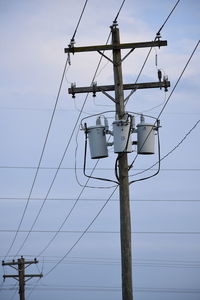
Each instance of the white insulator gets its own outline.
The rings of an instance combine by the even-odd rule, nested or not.
[[[137,153],[145,155],[146,154],[154,154],[155,152],[154,147],[155,149],[155,132],[156,126],[154,125],[141,122],[141,123],[137,125]]]
[[[131,130],[131,125],[129,121],[125,120],[115,120],[113,123],[113,128],[114,146],[114,152],[117,153],[125,152],[128,153],[132,152]]]
[[[108,156],[108,152],[106,138],[105,130],[105,126],[102,125],[90,127],[87,128],[88,132],[89,143],[91,156],[92,159],[96,159],[103,158]]]

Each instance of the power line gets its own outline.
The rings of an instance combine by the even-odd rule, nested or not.
[[[197,49],[199,45],[200,41],[200,39],[195,46],[191,54],[184,67],[175,84],[172,90],[167,99],[160,112],[158,115],[157,120],[159,119],[167,105],[176,88],[182,77],[191,60]],[[137,154],[134,159],[130,166],[129,165],[129,169],[131,169],[136,160],[138,156],[138,154]],[[193,126],[196,127],[198,125],[199,121],[197,121],[197,123]],[[135,182],[136,181],[131,181],[130,184]],[[154,126],[156,124],[155,122]]]
[[[51,119],[47,134],[43,148],[42,152],[37,169],[28,199],[24,210],[23,213],[18,229],[20,229],[23,220],[28,206],[29,202],[35,183],[40,167],[46,145],[50,130],[53,119],[57,105],[65,75],[66,68],[69,61],[69,57],[66,61],[59,88],[56,100],[56,102]],[[68,143],[56,172],[47,194],[47,198],[56,178],[60,167],[63,161],[73,136],[76,127],[78,123],[83,109],[87,99],[87,97],[84,102],[81,110],[79,114]],[[17,253],[18,254],[19,252],[23,247],[25,243],[41,212],[45,203],[46,199],[45,198],[33,223],[29,233],[26,237],[22,244]],[[81,20],[88,0],[86,0],[77,25],[73,35],[73,39],[75,36]],[[17,231],[9,249],[6,254],[4,260],[12,248],[17,236],[18,232]]]
[[[167,17],[162,25],[158,31],[154,40],[154,41],[158,38],[160,38],[160,33],[163,28],[166,24],[172,14],[180,1],[181,0],[178,0]],[[143,64],[135,81],[135,83],[137,83],[145,66],[152,50],[154,48],[152,47],[151,47],[148,52]],[[127,100],[126,105],[128,101],[129,100]]]
[[[54,183],[63,161],[67,151],[70,144],[76,128],[80,119],[80,117],[83,111],[83,109],[87,100],[89,93],[86,96],[76,122],[69,140],[67,145],[65,149],[62,157],[58,167],[55,173],[52,181],[46,195],[35,219],[27,235],[19,249],[16,255],[18,255],[19,251],[22,249],[26,242],[36,223],[38,219],[46,201]],[[61,229],[64,225],[71,214],[76,205],[77,204],[81,194],[82,194],[90,178],[88,178],[88,180],[83,187],[83,188],[79,196],[74,204],[72,208],[62,223],[57,232],[52,238],[47,245],[42,251],[41,253],[42,253],[48,248],[55,238]],[[92,81],[93,82],[100,66],[101,60],[102,62],[102,57],[101,57],[98,64],[94,75]],[[119,8],[118,17],[121,10],[123,5]],[[107,44],[110,38],[110,32],[106,43]],[[97,162],[93,169],[91,173],[92,174],[98,162]]]
[[[93,231],[77,230],[60,230],[59,232],[56,230],[32,230],[31,233],[72,233],[77,234],[75,233],[94,234],[120,234],[120,232],[118,231],[107,231],[109,230],[103,231],[99,231],[91,230]],[[199,235],[200,233],[200,231],[133,231],[130,233],[135,234],[167,234],[172,235],[170,234],[181,235]],[[0,232],[3,233],[7,233],[16,232],[16,230],[6,229],[1,229]],[[30,231],[28,230],[22,230],[22,229],[18,232],[21,233],[25,233]],[[40,256],[42,256],[41,254]]]
[[[108,203],[111,198],[114,194],[118,187],[118,186],[114,188],[113,192],[112,192],[107,200],[96,215],[90,223],[82,233],[80,236],[72,246],[58,262],[47,272],[46,276],[47,276],[62,262],[71,252],[74,248],[79,242],[88,231],[93,224],[101,213]]]
[[[83,7],[82,11],[78,20],[74,33],[72,37],[71,41],[74,41],[77,31],[79,26],[84,13],[88,0],[86,0]]]
[[[51,286],[47,285],[39,285],[37,289],[37,290],[44,291],[57,291],[55,292],[62,291],[68,291],[73,292],[71,291],[92,292],[96,291],[101,292],[121,292],[121,287],[113,286],[79,286],[55,285],[51,284]],[[168,288],[148,287],[135,287],[135,292],[138,293],[159,293],[164,294],[162,293],[181,294],[198,294],[200,293],[200,289],[190,288],[185,289],[181,288]],[[27,285],[27,290],[30,290],[32,287],[32,285]],[[14,288],[10,287],[12,288],[5,288],[2,290],[13,290]]]
[[[79,121],[85,105],[89,94],[87,94],[82,105],[81,110],[80,110],[76,121],[69,139],[66,147],[64,151],[59,164],[57,168],[55,173],[48,190],[46,195],[41,206],[31,227],[27,235],[19,249],[16,255],[18,255],[19,251],[22,249],[26,242],[30,234],[38,219],[45,204],[47,200],[49,194],[52,188],[57,176],[68,149],[71,142],[77,126]],[[66,221],[73,210],[76,204],[75,204],[66,218]],[[65,221],[64,221],[61,226],[62,228],[65,222]],[[81,192],[82,193],[84,189],[87,186],[85,186]],[[98,64],[97,69],[98,69],[100,64]],[[92,80],[93,81],[95,77],[95,75],[94,76]],[[79,198],[78,198],[76,203],[77,203]],[[96,70],[95,74],[96,74],[97,70]],[[87,184],[88,180],[86,183]]]
[[[158,33],[159,35],[161,31],[167,22],[174,11],[178,4],[179,4],[180,0],[178,0],[171,11],[162,25],[158,31],[157,35]]]
[[[39,256],[41,256],[49,247],[55,239],[58,234],[61,230],[72,213],[72,212],[75,208],[75,207],[80,199],[80,198],[84,191],[86,187],[88,182],[89,182],[90,178],[87,178],[87,180],[81,191],[78,196],[75,200],[75,201],[69,212],[67,214],[63,221],[56,232],[55,233],[54,235],[49,241],[46,245],[40,252],[38,255]],[[91,173],[92,174],[98,162],[99,161],[97,161]]]
[[[160,161],[164,160],[166,158],[178,148],[191,133],[197,126],[199,124],[200,120],[198,120],[194,125],[185,135],[177,145],[165,155],[160,159]],[[145,170],[144,170],[133,175],[129,175],[131,176],[135,176],[143,173],[147,171],[152,169],[154,166],[158,164],[158,162],[155,163],[150,167]]]
[[[61,80],[58,91],[56,99],[53,110],[48,128],[44,143],[42,149],[42,150],[39,161],[33,181],[31,187],[26,204],[24,209],[15,235],[7,252],[4,258],[4,261],[10,252],[14,244],[17,237],[18,232],[21,227],[23,220],[29,204],[31,195],[32,195],[33,189],[35,185],[36,180],[39,172],[40,167],[43,157],[46,146],[50,131],[53,121],[57,106],[60,95],[61,90],[63,83],[65,73],[68,62],[68,60],[66,60],[64,67],[64,69],[62,75]]]
[[[113,23],[116,23],[119,15],[121,11],[126,0],[123,0],[118,12],[115,18]]]
[[[130,199],[131,202],[200,202],[200,199]],[[79,198],[79,201],[99,202],[105,201],[108,199],[100,198]],[[53,198],[48,198],[48,201],[75,201],[78,199],[76,198],[63,198],[55,197]],[[28,198],[14,197],[2,197],[1,196],[0,201],[4,200],[15,201],[24,201]],[[44,199],[42,198],[32,198],[29,200],[34,201],[41,201]],[[119,199],[110,199],[110,202],[119,202]]]
[[[160,171],[196,171],[200,171],[200,168],[161,168]],[[0,169],[30,169],[34,170],[38,168],[34,166],[0,166]],[[114,169],[112,168],[100,167],[98,168],[96,167],[95,169],[99,171],[111,171]],[[58,167],[54,167],[48,166],[50,167],[46,166],[48,167],[40,167],[40,170],[56,170],[57,168]],[[74,170],[74,167],[60,167],[60,170]],[[139,171],[142,170],[146,170],[142,168],[136,168],[134,169]],[[77,170],[81,170],[84,168],[80,167],[76,167]],[[94,169],[89,167],[85,169],[88,170],[92,170]]]
[[[166,101],[157,118],[159,119],[167,105],[170,99],[176,88],[184,73],[190,62],[198,47],[200,42],[200,40],[199,40],[194,48],[194,49],[191,54],[182,71],[178,78],[178,79],[175,84]]]
[[[52,268],[47,274],[49,274],[49,272],[53,270]],[[81,237],[82,237],[82,236],[81,235]],[[79,240],[78,239],[78,241],[79,241]],[[75,245],[76,245],[76,244],[75,243]]]

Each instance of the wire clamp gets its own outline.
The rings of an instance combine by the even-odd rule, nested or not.
[[[157,32],[156,37],[155,39],[159,41],[157,42],[160,42],[161,36],[160,32]],[[160,45],[158,46],[159,48],[160,50]]]
[[[73,50],[71,51],[74,55],[74,48],[75,42],[74,38],[72,38],[69,45],[67,46],[71,49]]]

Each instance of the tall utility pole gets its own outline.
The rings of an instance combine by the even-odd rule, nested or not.
[[[116,106],[116,114],[119,120],[123,120],[125,113],[125,101],[133,94],[133,90],[149,88],[165,88],[165,90],[170,86],[170,82],[165,79],[162,81],[145,83],[123,84],[122,67],[122,61],[127,58],[130,53],[137,48],[150,47],[158,47],[167,45],[167,41],[161,41],[159,36],[157,40],[149,42],[120,44],[120,39],[119,30],[117,27],[117,23],[113,23],[111,27],[112,39],[112,44],[108,45],[91,46],[81,47],[74,47],[74,42],[67,48],[65,48],[65,53],[74,54],[77,52],[96,51],[111,62],[113,65],[114,81],[114,85],[98,86],[95,84],[89,87],[76,87],[74,84],[69,90],[69,92],[74,98],[76,93],[87,93],[91,92],[95,96],[96,92],[101,92],[113,101]],[[127,153],[123,152],[118,154],[119,182],[120,206],[120,227],[121,249],[122,286],[122,300],[133,300],[132,281],[132,270],[131,247],[131,217],[130,212],[129,191],[128,168],[128,162]],[[121,59],[121,49],[131,49],[125,57]],[[107,50],[112,50],[113,56],[112,60],[103,53]],[[124,90],[132,90],[129,96],[124,100]],[[115,98],[114,98],[106,92],[115,90]]]
[[[25,282],[29,280],[34,277],[43,277],[43,275],[41,274],[30,274],[26,275],[25,272],[26,265],[29,266],[29,265],[38,263],[39,262],[35,259],[32,261],[25,261],[25,260],[22,255],[22,257],[17,260],[18,261],[13,260],[12,262],[6,262],[2,261],[2,266],[9,266],[17,270],[18,271],[18,275],[3,275],[4,280],[7,278],[13,278],[19,281],[19,292],[20,300],[25,300]],[[24,279],[27,278],[26,280]],[[15,267],[16,266],[18,267]]]
[[[128,172],[128,168],[127,153],[123,152],[118,154],[119,174],[119,183],[120,205],[120,226],[121,248],[121,253],[122,275],[122,292],[124,300],[132,300],[132,270],[131,247],[131,218],[130,214],[129,191]],[[123,82],[121,60],[121,49],[113,49],[113,62],[114,78],[115,92],[116,110],[116,114],[119,120],[123,119],[125,112],[124,99]],[[112,36],[112,44],[114,47],[120,44],[119,29],[115,26],[111,26]]]

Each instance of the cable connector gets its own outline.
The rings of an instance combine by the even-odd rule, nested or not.
[[[156,126],[154,130],[156,131],[160,130],[158,129],[162,127],[160,124],[160,120],[158,119],[157,119],[156,124]]]
[[[156,37],[157,40],[160,40],[161,39],[161,35],[160,32],[157,32]]]
[[[72,49],[72,53],[74,54],[73,48],[74,50],[75,41],[73,37],[70,41],[70,44],[67,46]]]
[[[160,42],[161,36],[160,32],[161,31],[157,32],[155,40],[159,40],[157,41]],[[160,46],[158,46],[159,48],[160,50]]]
[[[110,26],[111,30],[117,27],[118,25],[117,20],[114,20],[112,25]]]

